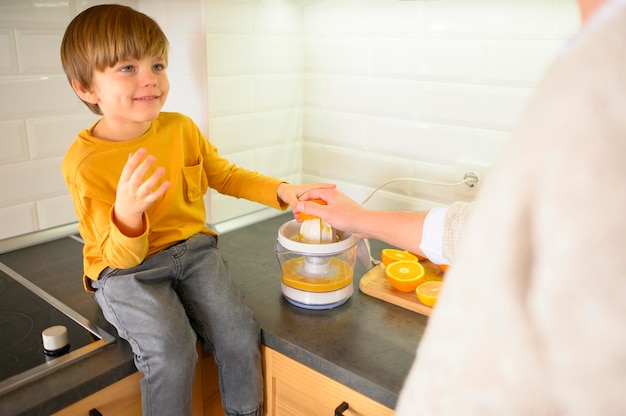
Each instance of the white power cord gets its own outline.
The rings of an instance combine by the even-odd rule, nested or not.
[[[471,177],[467,175],[462,180],[457,182],[451,183],[445,183],[437,182],[416,178],[395,178],[385,182],[373,190],[361,204],[363,205],[378,191],[387,185],[395,182],[406,181],[425,183],[431,184],[439,186],[455,186],[463,184],[475,183],[477,181],[476,177]]]

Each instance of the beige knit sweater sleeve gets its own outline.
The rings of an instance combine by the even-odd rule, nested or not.
[[[446,241],[455,263],[445,275],[445,284],[419,345],[414,364],[406,380],[396,410],[398,416],[451,416],[464,415],[549,416],[626,415],[626,255],[626,195],[624,183],[626,160],[626,0],[612,0],[606,3],[558,55],[535,91],[519,123],[472,206],[470,219],[462,220],[462,207],[451,209]]]

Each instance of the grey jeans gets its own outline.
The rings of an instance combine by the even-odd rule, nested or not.
[[[144,374],[141,383],[143,415],[191,415],[191,395],[197,357],[196,340],[200,339],[204,348],[212,352],[218,369],[223,407],[227,415],[261,415],[263,404],[263,380],[260,347],[260,328],[251,311],[245,304],[216,246],[215,238],[211,235],[199,234],[145,259],[142,264],[131,269],[105,269],[93,285],[96,289],[95,297],[107,320],[115,326],[120,336],[129,342],[134,353],[136,367]]]

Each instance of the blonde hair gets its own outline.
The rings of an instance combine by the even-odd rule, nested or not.
[[[113,66],[120,61],[128,58],[141,59],[145,57],[160,57],[167,63],[169,43],[164,33],[156,22],[146,15],[126,6],[110,4],[94,6],[83,11],[72,20],[65,31],[61,46],[61,60],[63,68],[70,84],[74,81],[86,89],[91,90],[94,70],[100,71]],[[83,101],[94,114],[103,115],[97,105]]]

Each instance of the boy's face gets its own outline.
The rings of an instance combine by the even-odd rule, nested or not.
[[[165,102],[169,91],[169,82],[166,72],[166,62],[160,58],[150,57],[138,60],[133,58],[120,61],[115,65],[102,71],[94,71],[90,96],[100,108],[103,115],[103,119],[107,124],[116,123],[143,123],[150,122],[158,117],[159,113]]]

